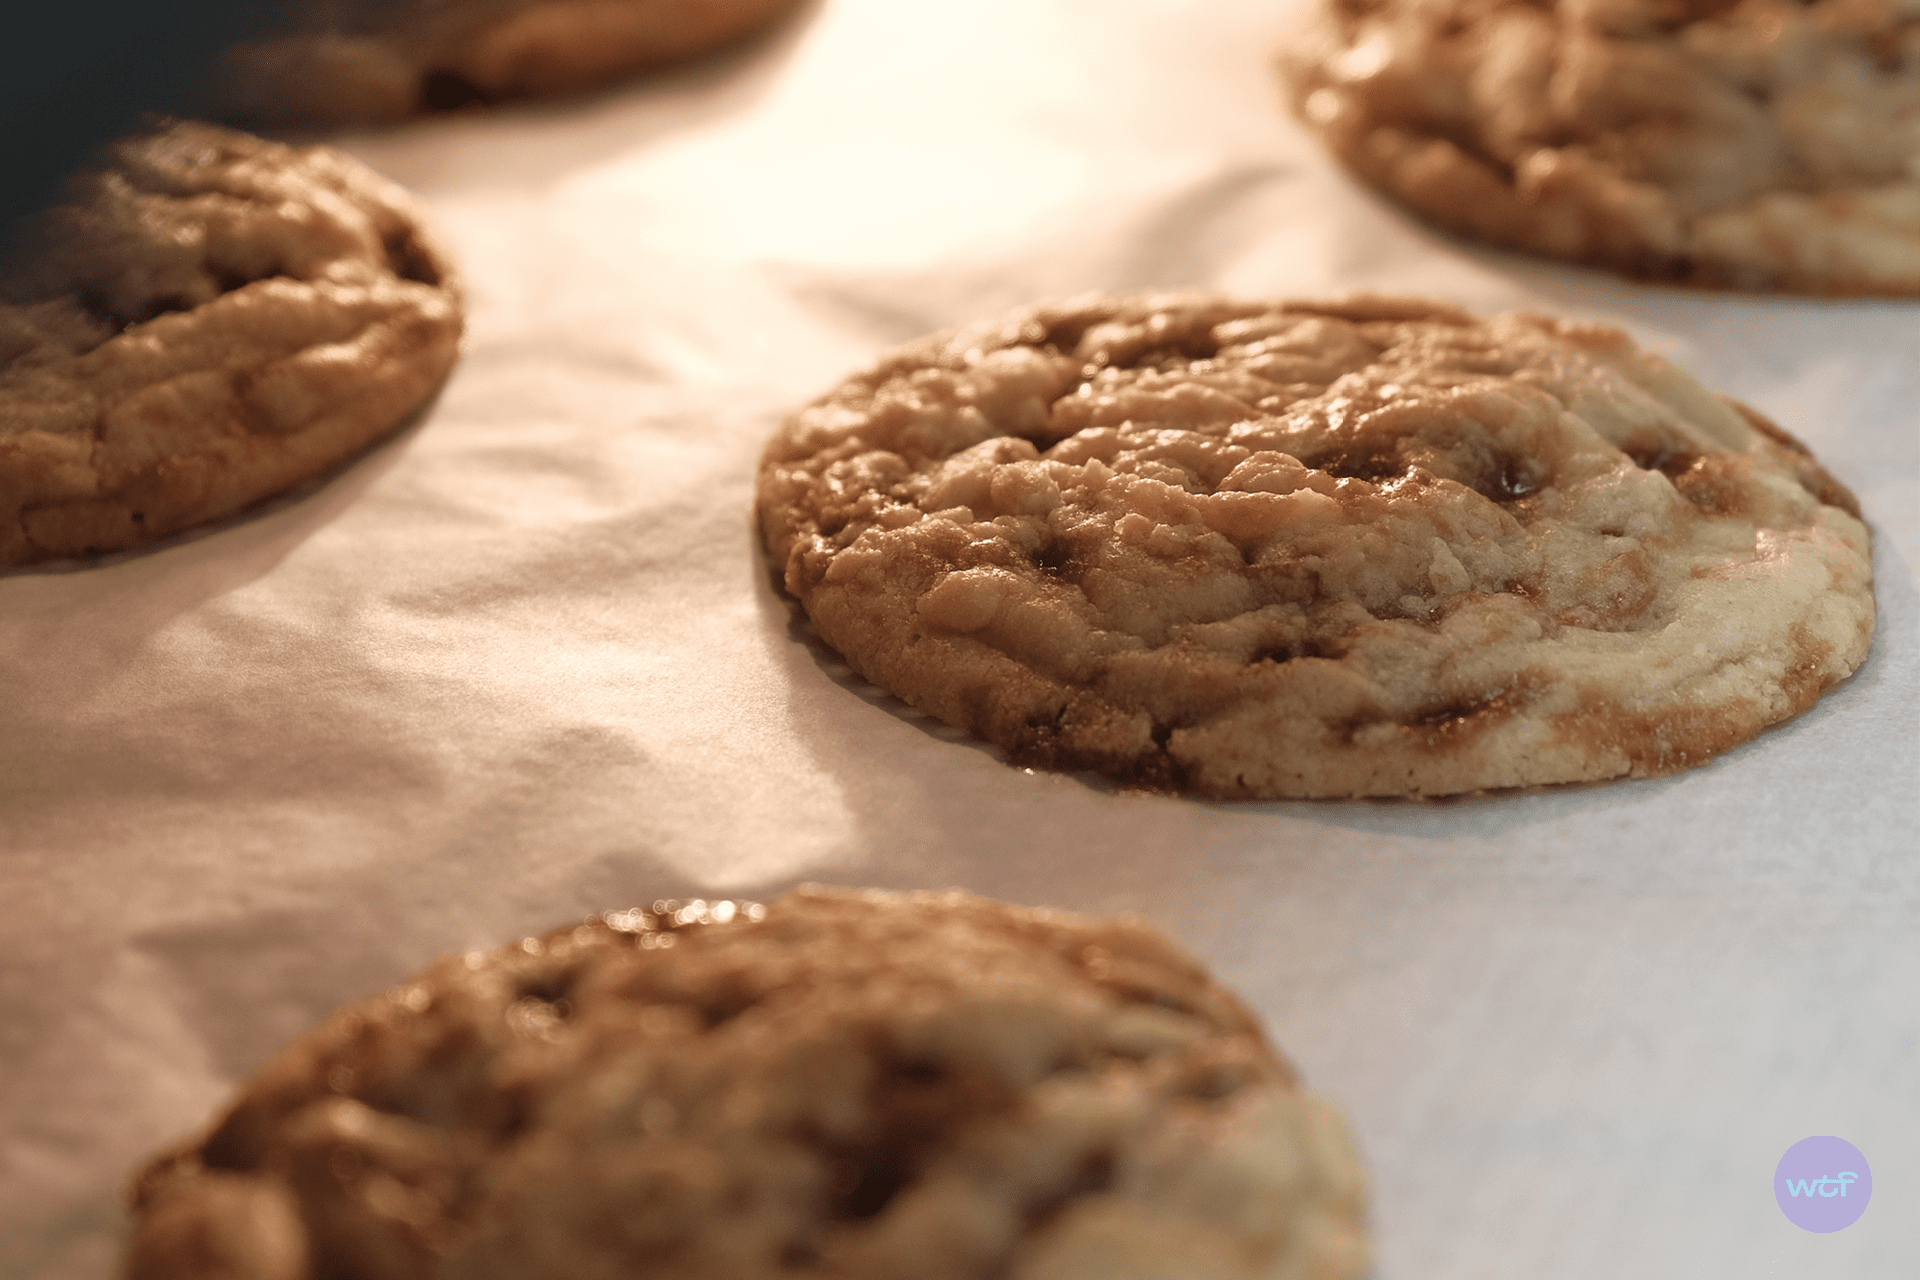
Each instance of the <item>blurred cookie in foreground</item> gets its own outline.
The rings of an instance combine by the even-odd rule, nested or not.
[[[1066,1280],[1070,1278],[1352,1280],[1365,1272],[1364,1175],[1338,1112],[1301,1088],[1242,1006],[1192,959],[1138,920],[1095,920],[998,904],[968,895],[803,890],[771,905],[666,901],[436,964],[381,997],[344,1009],[268,1063],[207,1134],[158,1159],[136,1179],[128,1280],[221,1276],[233,1280],[561,1280],[642,1276]]]
[[[215,74],[212,111],[253,127],[321,127],[396,121],[432,111],[566,93],[716,50],[765,28],[797,4],[790,0],[294,0],[289,29],[281,34],[245,41],[226,51]]]
[[[1284,302],[1176,294],[1087,297],[936,335],[897,350],[790,418],[762,455],[758,517],[774,569],[823,637],[860,674],[937,718],[1004,748],[1016,763],[1102,772],[1128,785],[1230,798],[1423,796],[1678,772],[1805,708],[1863,661],[1875,626],[1868,535],[1853,499],[1792,437],[1609,328],[1516,313],[1482,321],[1444,304],[1406,299]]]
[[[463,320],[454,271],[405,192],[338,151],[294,148],[199,123],[181,121],[117,143],[102,164],[71,182],[65,203],[38,216],[0,273],[0,566],[127,549],[238,510],[331,467],[397,426],[429,398],[455,363]]]
[[[1497,244],[1644,277],[1715,287],[1824,294],[1920,295],[1920,8],[1903,0],[1713,0],[1554,0],[1538,5],[1467,0],[1317,0],[1316,22],[1278,55],[1295,109],[1348,167],[1390,196],[1450,229]]]

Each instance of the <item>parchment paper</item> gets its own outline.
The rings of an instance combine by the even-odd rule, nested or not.
[[[774,895],[796,881],[947,887],[1094,912],[1143,911],[1244,991],[1311,1083],[1346,1107],[1372,1169],[1383,1280],[1904,1277],[1920,1274],[1920,905],[1915,562],[1920,562],[1920,304],[1800,301],[1667,291],[1467,247],[1428,232],[1351,183],[1278,108],[1263,60],[1294,18],[1256,0],[983,0],[957,5],[829,0],[735,55],[592,97],[334,139],[419,194],[464,267],[472,319],[462,366],[420,421],[322,485],[159,551],[0,578],[0,1276],[104,1277],[123,1229],[116,1189],[136,1160],[199,1124],[284,1038],[436,957],[658,896]],[[864,687],[796,628],[757,556],[747,514],[758,448],[783,415],[896,341],[1043,296],[1152,283],[1304,297],[1364,289],[1432,294],[1485,312],[1516,305],[1612,321],[1798,432],[1860,497],[1875,528],[1881,630],[1863,670],[1798,720],[1680,777],[1449,804],[1216,804],[1118,795],[1080,779],[1022,772]],[[1771,1171],[1790,1143],[1816,1133],[1848,1137],[1871,1161],[1875,1200],[1859,1223],[1833,1236],[1803,1233],[1772,1204]]]

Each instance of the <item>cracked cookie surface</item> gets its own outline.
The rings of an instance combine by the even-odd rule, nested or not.
[[[769,905],[663,902],[436,964],[382,997],[347,1008],[272,1060],[206,1135],[160,1158],[137,1178],[128,1280],[220,1276],[238,1280],[604,1280],[638,1275],[1051,1280],[1122,1275],[1151,1280],[1355,1280],[1365,1272],[1364,1175],[1337,1111],[1299,1087],[1244,1008],[1194,961],[1144,924],[1011,907],[959,893],[902,895],[810,889]]]
[[[1225,797],[1419,796],[1668,773],[1696,764],[1805,708],[1864,659],[1874,626],[1868,534],[1851,496],[1786,433],[1607,328],[1514,313],[1483,322],[1439,303],[1389,299],[1280,304],[1192,294],[1081,299],[930,337],[897,351],[789,419],[762,456],[758,519],[775,570],[825,640],[862,675],[928,713],[1004,748],[1016,763],[1102,772],[1127,784]]]
[[[1604,266],[1624,273],[1718,287],[1834,294],[1920,295],[1920,5],[1909,0],[1569,0],[1321,0],[1314,24],[1278,55],[1296,112],[1348,167],[1384,192],[1452,230],[1543,255]]]
[[[183,121],[116,144],[107,163],[75,180],[66,203],[42,214],[0,278],[0,567],[130,548],[238,510],[337,464],[404,420],[436,390],[456,360],[463,310],[453,270],[406,193],[338,151],[294,148],[202,124]]]
[[[798,0],[402,0],[301,0],[287,32],[237,44],[225,53],[216,75],[216,113],[254,127],[312,127],[396,121],[427,112],[578,91],[633,72],[688,59],[745,38],[793,8]]]

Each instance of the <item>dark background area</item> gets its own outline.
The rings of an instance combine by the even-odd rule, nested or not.
[[[279,23],[286,0],[158,0],[144,4],[121,0],[15,0],[0,24],[0,233],[10,237],[20,217],[56,199],[63,177],[108,141],[137,127],[145,114],[189,113],[215,52],[230,41],[270,30]]]

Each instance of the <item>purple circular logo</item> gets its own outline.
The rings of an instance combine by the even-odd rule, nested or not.
[[[1793,1144],[1782,1157],[1774,1174],[1774,1192],[1781,1211],[1796,1225],[1811,1232],[1825,1233],[1841,1230],[1856,1221],[1866,1209],[1872,1190],[1871,1173],[1861,1152],[1847,1140],[1830,1136],[1812,1136]]]

